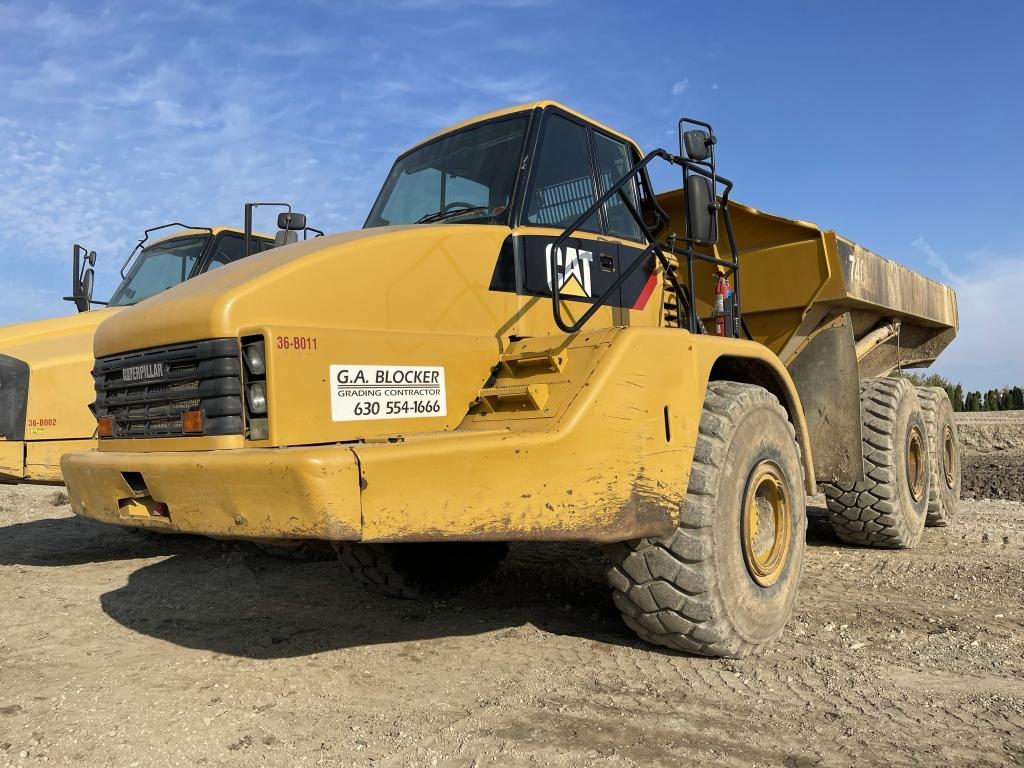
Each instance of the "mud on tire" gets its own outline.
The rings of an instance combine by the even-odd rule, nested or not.
[[[856,482],[822,483],[834,531],[841,540],[850,544],[883,548],[911,548],[918,543],[923,533],[928,503],[928,488],[931,476],[926,423],[915,389],[907,379],[880,377],[861,380],[860,397],[865,480]]]
[[[646,538],[610,545],[606,550],[611,562],[607,577],[624,620],[643,640],[677,650],[712,656],[743,657],[777,638],[792,612],[802,568],[806,526],[805,497],[802,466],[794,429],[776,397],[757,385],[720,381],[709,383],[679,526],[668,538]],[[764,543],[748,552],[744,531],[752,519],[750,541],[753,546],[761,532],[762,502],[775,509],[771,499],[761,499],[761,475],[766,470],[788,506],[788,520],[773,516],[770,532],[767,519],[764,532],[773,538],[763,563],[760,558]],[[757,508],[750,513],[748,500]]]
[[[952,407],[947,392],[940,387],[917,387],[916,389],[926,423],[929,453],[931,458],[931,482],[929,487],[926,526],[945,526],[959,509],[961,490],[961,460],[959,440]]]
[[[360,582],[381,593],[397,598],[414,599],[447,595],[485,577],[495,570],[508,553],[508,545],[504,542],[442,542],[387,544],[369,544],[344,542],[338,544],[338,558],[346,569]]]

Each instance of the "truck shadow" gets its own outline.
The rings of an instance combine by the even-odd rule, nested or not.
[[[623,623],[605,580],[605,561],[598,545],[576,543],[514,543],[507,559],[493,575],[452,597],[434,600],[402,600],[380,595],[354,580],[337,561],[300,563],[274,559],[245,544],[205,544],[200,540],[188,551],[133,571],[125,586],[101,595],[102,610],[125,627],[178,645],[236,656],[265,659],[301,656],[343,648],[502,631],[512,633],[540,632],[585,638],[602,644],[647,647]],[[809,521],[808,546],[837,546],[826,517],[817,514]]]
[[[834,532],[831,524],[829,511],[824,505],[809,503],[807,509],[807,522],[806,543],[808,547],[844,547]]]
[[[106,614],[129,629],[182,646],[235,656],[264,659],[302,656],[342,648],[502,631],[542,632],[585,637],[604,643],[635,646],[639,642],[622,623],[604,580],[601,554],[597,547],[580,544],[519,544],[495,574],[457,596],[436,600],[407,601],[381,596],[352,579],[337,561],[298,563],[272,559],[243,544],[217,558],[196,552],[178,555],[132,572],[126,585],[101,595],[101,605]]]
[[[54,517],[34,520],[0,527],[0,565],[19,565],[55,567],[162,556],[186,552],[201,540],[190,536],[162,536],[133,531],[123,528],[74,517]]]
[[[147,535],[74,517],[54,517],[0,527],[0,565],[56,567],[160,557],[165,559],[134,569],[123,586],[101,595],[101,607],[107,615],[130,630],[182,646],[235,656],[266,659],[302,656],[333,649],[500,631],[515,633],[541,632],[586,638],[606,645],[643,646],[623,623],[611,600],[604,576],[604,561],[599,546],[576,543],[519,543],[494,575],[455,596],[437,600],[407,601],[380,596],[352,579],[337,561],[293,562],[269,557],[248,543],[215,541],[199,537]],[[837,546],[823,509],[809,515],[808,546]]]

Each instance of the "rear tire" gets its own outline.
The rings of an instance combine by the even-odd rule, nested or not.
[[[822,483],[835,533],[844,543],[883,548],[912,548],[921,540],[927,513],[931,463],[928,457],[927,425],[915,389],[907,379],[880,377],[864,379],[860,386],[860,398],[865,479],[857,482]]]
[[[961,487],[961,464],[960,447],[953,409],[946,391],[940,387],[916,387],[927,427],[929,452],[932,460],[931,468],[932,480],[929,489],[926,525],[932,527],[945,526],[959,510]]]
[[[508,545],[504,542],[443,542],[384,544],[369,544],[342,542],[337,545],[339,559],[347,570],[360,582],[383,594],[404,599],[446,596],[485,577],[495,570],[508,553]]]
[[[666,538],[644,538],[607,547],[612,564],[607,574],[614,600],[628,626],[646,641],[677,650],[712,656],[743,657],[778,638],[792,612],[802,568],[806,526],[806,509],[802,466],[794,429],[776,397],[759,386],[721,381],[708,384],[687,490],[677,530]]]
[[[252,541],[254,545],[265,554],[276,559],[288,560],[298,562],[313,562],[333,559],[334,555],[330,543],[325,541],[285,540],[268,540],[266,541]]]

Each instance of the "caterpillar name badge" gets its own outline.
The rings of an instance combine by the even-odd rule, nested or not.
[[[423,366],[341,365],[330,365],[330,375],[332,420],[336,422],[361,420],[436,417],[446,415],[446,397],[444,367]]]

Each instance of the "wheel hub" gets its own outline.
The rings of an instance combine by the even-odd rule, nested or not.
[[[954,467],[955,463],[955,439],[951,428],[947,425],[944,430],[943,451],[943,467],[946,485],[949,489],[953,489],[955,485]]]
[[[924,441],[920,430],[916,426],[911,429],[908,441],[906,457],[906,475],[911,496],[915,502],[922,499],[925,491],[926,479],[926,471]]]
[[[787,493],[784,473],[777,464],[769,460],[763,460],[756,465],[749,475],[743,500],[741,532],[744,557],[747,569],[752,579],[762,587],[770,587],[778,581],[787,563],[793,524],[791,503]]]

